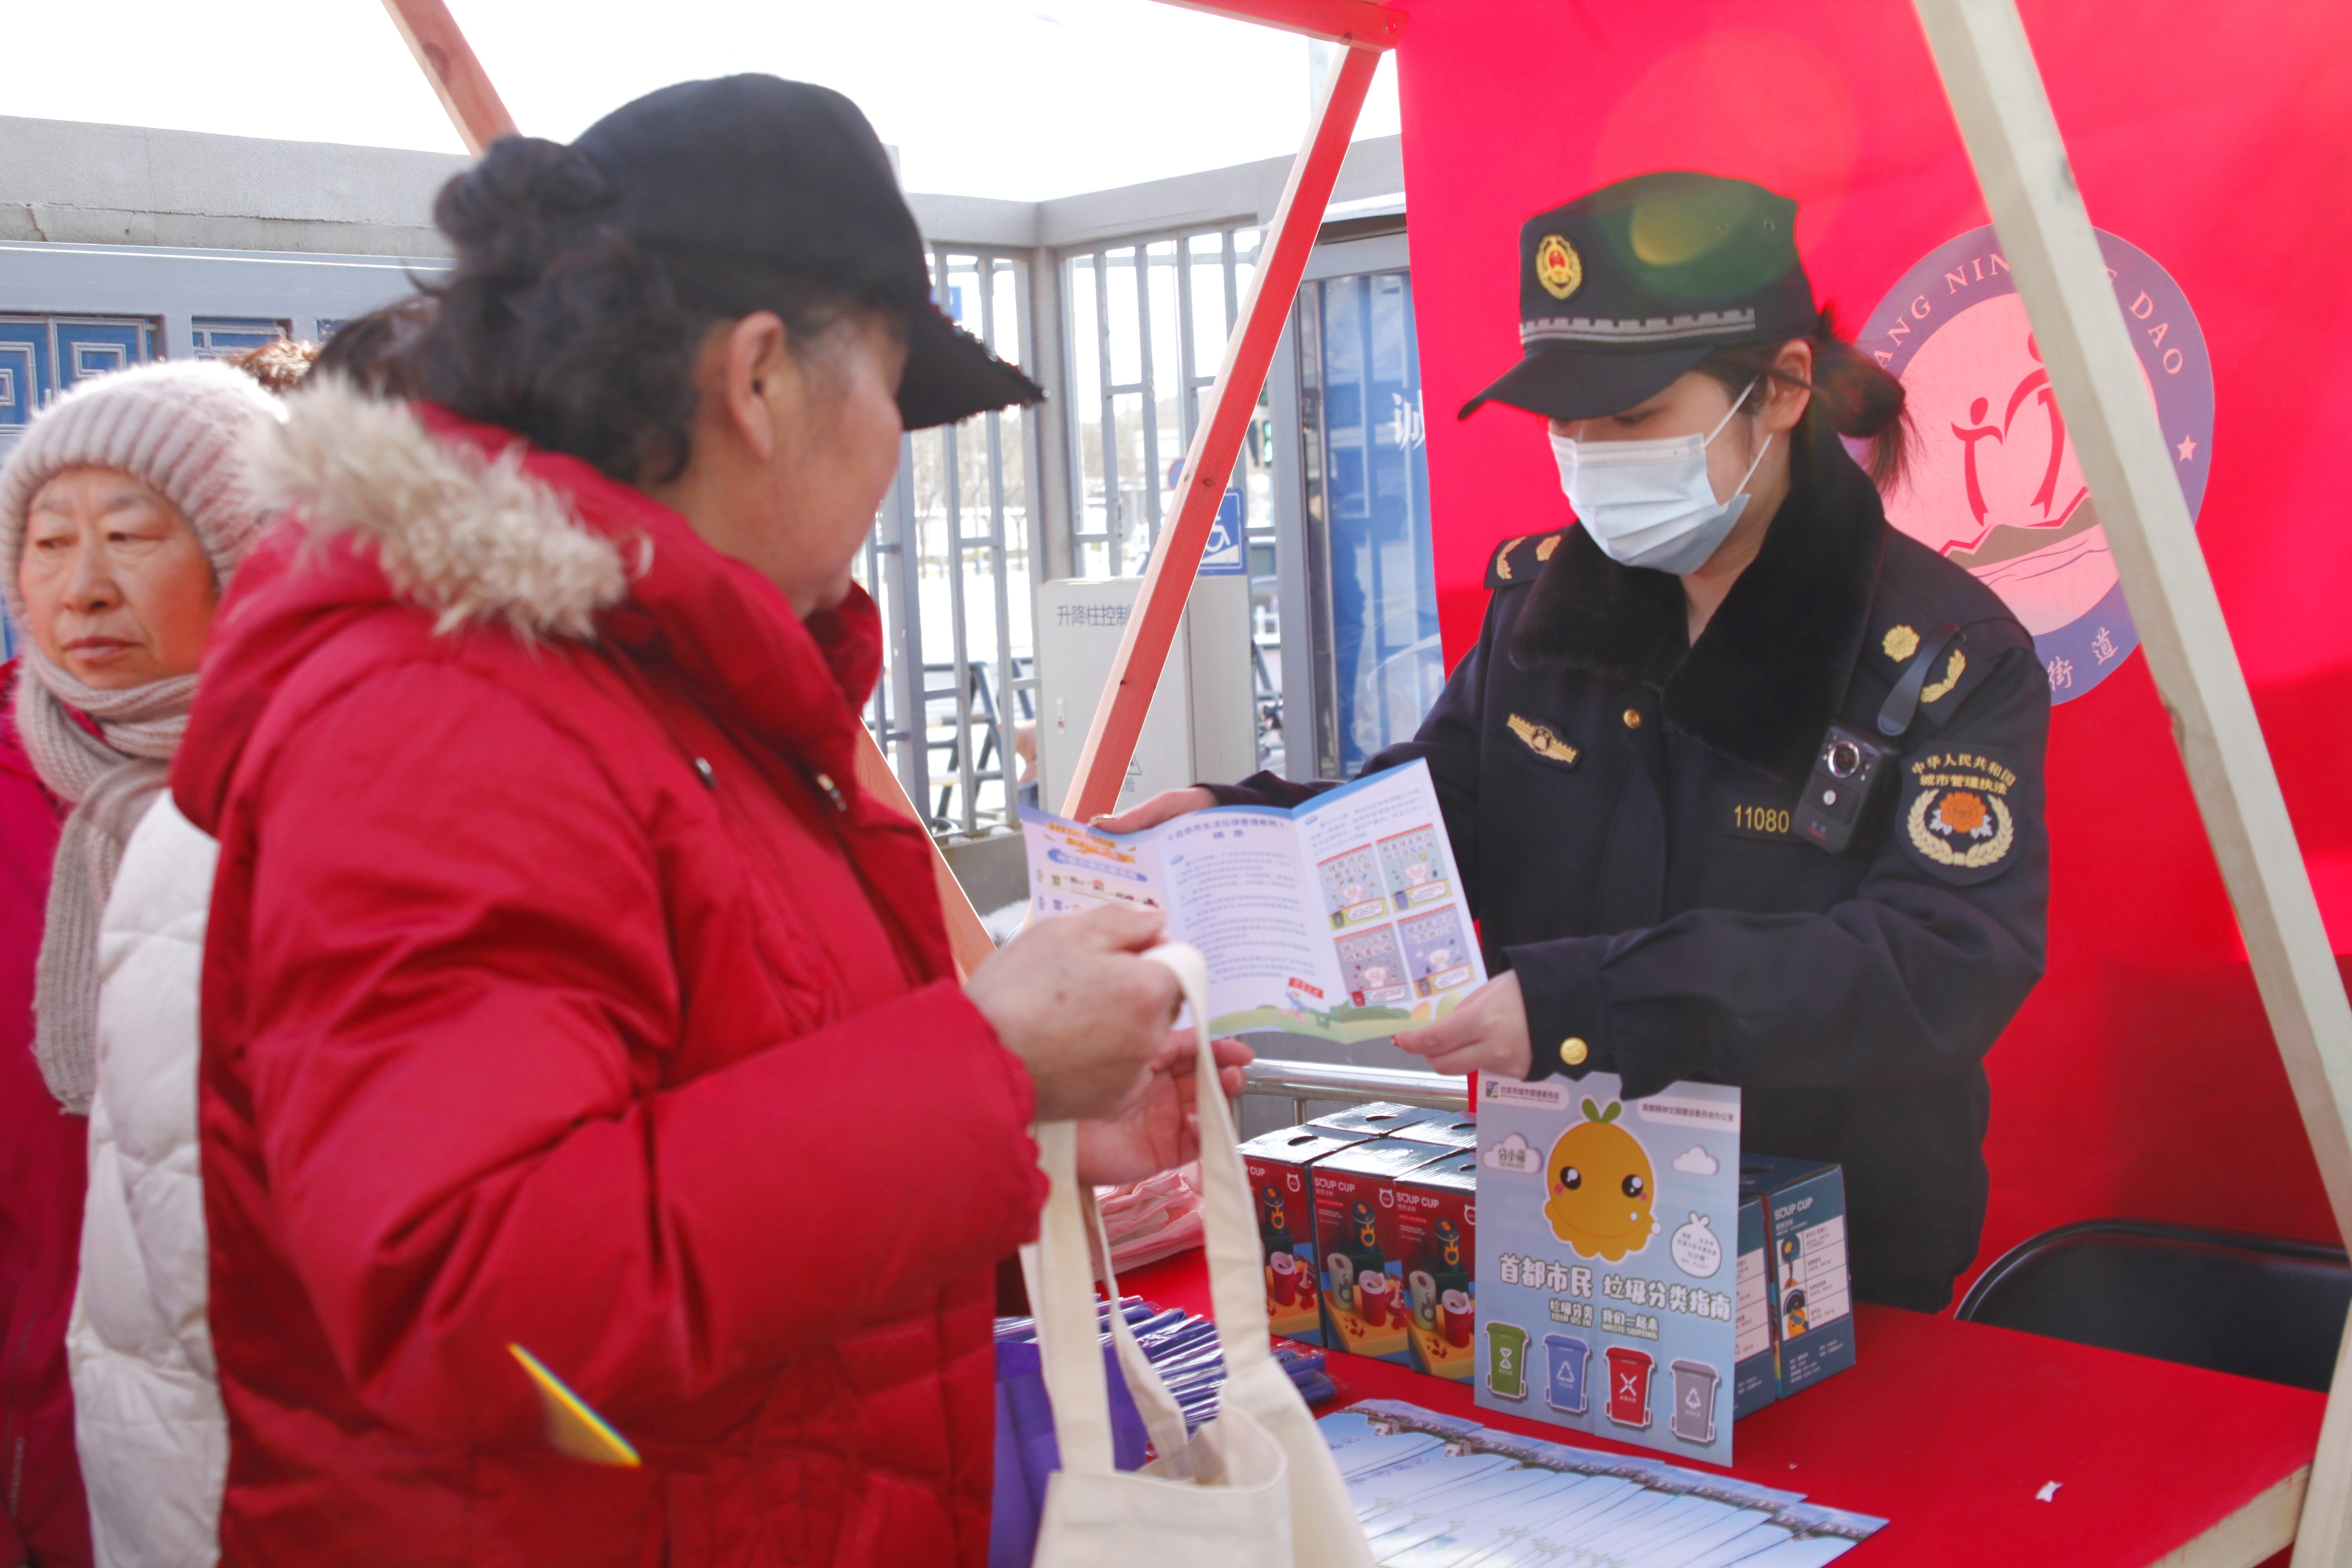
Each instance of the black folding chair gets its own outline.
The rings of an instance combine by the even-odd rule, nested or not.
[[[2345,1249],[2284,1238],[2115,1218],[2063,1226],[2012,1247],[1977,1279],[1955,1313],[1958,1318],[2324,1392],[2328,1388],[2352,1297],[2352,1266]]]

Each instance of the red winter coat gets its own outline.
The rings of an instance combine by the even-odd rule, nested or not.
[[[863,595],[804,625],[767,581],[709,550],[675,511],[505,432],[325,387],[295,398],[268,476],[293,515],[242,567],[220,615],[173,793],[221,847],[203,984],[202,1158],[212,1254],[212,1320],[232,1441],[222,1531],[226,1563],[820,1564],[984,1563],[992,1429],[992,1263],[1029,1236],[1044,1189],[1028,1137],[1029,1080],[955,984],[922,833],[854,785],[855,709],[878,671],[877,616]],[[642,1469],[601,1468],[555,1454],[510,1344],[525,1346],[642,1450]]]
[[[47,1568],[86,1568],[92,1560],[90,1524],[77,1458],[65,1337],[77,1277],[89,1135],[87,1119],[66,1114],[48,1089],[32,1052],[34,976],[44,926],[51,865],[61,826],[58,805],[43,785],[16,732],[13,703],[17,666],[0,664],[0,1564],[14,1564],[29,1552]]]

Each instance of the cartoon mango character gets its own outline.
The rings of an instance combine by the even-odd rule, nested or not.
[[[1551,1148],[1547,1173],[1549,1198],[1544,1212],[1556,1236],[1582,1256],[1615,1262],[1643,1249],[1658,1227],[1652,1212],[1655,1183],[1653,1163],[1640,1142],[1617,1121],[1623,1107],[1613,1101],[1604,1112],[1589,1098],[1581,1103],[1587,1120],[1564,1131]]]

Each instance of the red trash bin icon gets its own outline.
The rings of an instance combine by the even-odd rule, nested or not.
[[[1612,1423],[1631,1428],[1646,1428],[1650,1422],[1649,1404],[1651,1375],[1655,1362],[1646,1352],[1613,1345],[1604,1352],[1610,1368],[1609,1391],[1605,1412]]]

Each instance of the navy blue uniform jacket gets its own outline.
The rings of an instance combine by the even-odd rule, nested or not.
[[[1877,490],[1833,437],[1797,444],[1790,493],[1754,560],[1692,647],[1678,579],[1609,561],[1580,528],[1510,542],[1493,557],[1486,626],[1414,738],[1378,753],[1366,771],[1427,760],[1491,970],[1519,975],[1538,1074],[1613,1071],[1634,1098],[1685,1078],[1741,1086],[1747,1150],[1842,1163],[1846,1172],[1853,1284],[1862,1299],[1936,1310],[1978,1248],[1989,1183],[1982,1151],[1990,1100],[1982,1058],[2042,973],[2048,876],[2042,784],[2050,691],[2029,636],[1990,590],[1887,524]],[[1891,689],[1947,622],[1959,634],[1932,662],[1894,780],[1843,855],[1833,857],[1790,834],[1790,814],[1833,720],[1870,735]],[[1293,805],[1323,788],[1264,774],[1215,791],[1224,802]]]

